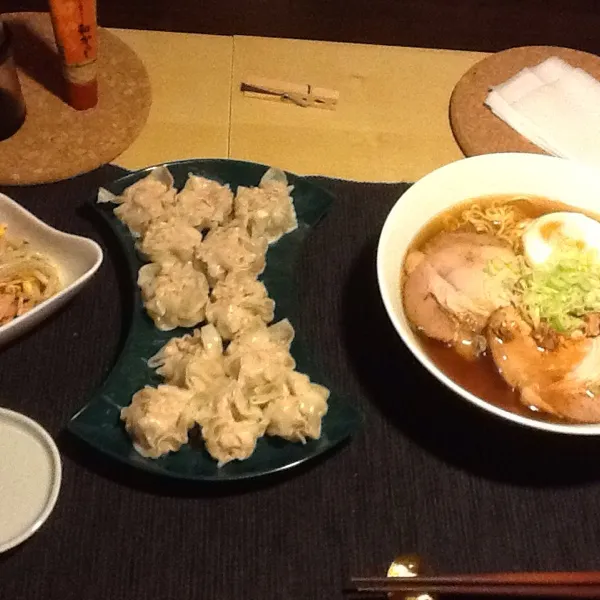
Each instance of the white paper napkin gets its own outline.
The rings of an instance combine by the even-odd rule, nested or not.
[[[507,81],[491,89],[485,103],[496,115],[518,132],[549,153],[560,157],[573,159],[600,167],[600,82],[580,68],[574,68],[557,57],[551,57],[535,67],[524,69]]]

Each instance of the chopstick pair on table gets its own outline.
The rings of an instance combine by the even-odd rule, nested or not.
[[[542,597],[600,598],[600,572],[538,572],[474,574],[406,577],[352,577],[350,587],[345,590],[349,598],[385,598],[389,594],[426,594],[477,595]]]

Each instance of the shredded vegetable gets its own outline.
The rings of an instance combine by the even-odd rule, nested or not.
[[[520,308],[536,328],[543,321],[560,333],[569,335],[584,327],[583,315],[600,311],[600,262],[596,251],[579,249],[575,242],[565,239],[558,249],[554,251],[549,260],[533,269],[522,264],[523,273],[517,284],[516,291]]]
[[[26,241],[9,238],[6,225],[0,224],[0,325],[4,325],[19,316],[27,312],[56,293],[60,290],[60,279],[56,268],[43,256],[33,251]]]

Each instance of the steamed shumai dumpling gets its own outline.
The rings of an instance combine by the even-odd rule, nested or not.
[[[184,187],[177,195],[173,210],[173,214],[186,221],[189,225],[201,229],[208,229],[224,223],[232,212],[233,195],[229,187],[210,179],[190,174]]]
[[[329,390],[323,386],[311,382],[307,375],[293,371],[286,372],[285,382],[278,397],[268,404],[265,410],[265,417],[269,423],[266,430],[268,435],[281,437],[290,441],[299,441],[303,443],[309,438],[318,439],[321,434],[321,427],[322,417],[327,413],[327,400],[329,396]]]
[[[288,320],[285,319],[268,327],[262,325],[244,332],[232,340],[225,353],[225,365],[227,374],[239,381],[247,394],[254,394],[253,390],[259,386],[281,381],[287,372],[295,367],[295,362],[289,350],[294,336],[294,330]]]
[[[283,235],[297,228],[297,221],[294,208],[286,186],[281,185],[277,183],[269,184],[268,189],[239,187],[234,202],[236,219],[242,222],[252,237],[265,237],[271,243],[277,240]]]
[[[158,262],[172,258],[185,262],[191,261],[195,251],[202,241],[202,234],[184,220],[172,217],[165,220],[159,220],[153,221],[149,224],[137,246],[140,252],[151,261]]]
[[[260,182],[259,187],[238,187],[234,202],[234,208],[235,218],[243,223],[251,237],[266,237],[270,243],[275,241],[285,234],[297,228],[297,220],[290,192],[292,188],[288,186],[284,174],[282,180],[269,177],[269,170]]]
[[[223,341],[215,326],[209,323],[201,328],[202,349],[197,349],[189,356],[185,368],[185,385],[196,393],[198,399],[205,405],[211,396],[227,384],[229,379],[226,374],[223,351]]]
[[[194,424],[193,392],[170,385],[160,385],[156,388],[147,386],[135,393],[132,398],[131,404],[121,410],[121,418],[124,422],[126,430],[133,439],[136,450],[144,456],[156,458],[171,451],[176,451],[188,441],[188,432]]]
[[[246,272],[231,272],[221,281],[217,282],[211,293],[210,300],[206,310],[206,319],[214,325],[223,339],[230,340],[239,333],[264,323],[268,323],[273,319],[275,302],[269,298],[265,286],[252,275]]]
[[[213,325],[208,324],[203,327],[181,337],[171,339],[148,361],[148,365],[152,368],[169,383],[190,389],[199,394],[207,393],[216,387],[225,383],[226,376],[224,369],[223,344],[221,337]]]
[[[265,267],[265,257],[267,249],[267,241],[263,238],[251,238],[241,224],[233,222],[214,229],[209,232],[196,252],[196,258],[206,273],[210,283],[213,287],[217,282],[223,280],[228,273],[235,272],[244,272],[255,276],[261,273]]]
[[[194,329],[191,334],[186,334],[180,337],[173,337],[153,356],[148,361],[148,366],[154,369],[168,383],[182,387],[185,387],[185,368],[190,357],[198,353],[209,353],[215,356],[221,356],[223,351],[222,341],[217,333],[217,343],[207,335],[207,329],[204,327],[200,329]]]
[[[176,196],[176,190],[173,186],[173,180],[167,168],[156,168],[149,175],[126,188],[122,195],[114,198],[114,202],[121,204],[114,211],[115,215],[126,224],[134,235],[141,235],[152,221],[162,220],[171,208]]]
[[[200,409],[198,421],[202,429],[202,433],[207,451],[217,460],[219,468],[232,460],[243,460],[249,457],[254,451],[257,439],[265,433],[266,423],[262,410],[248,402],[237,382],[230,380],[228,384],[222,387],[213,397],[210,405],[204,412]]]
[[[203,273],[195,269],[191,262],[185,263],[175,260],[158,263],[150,263],[141,267],[138,274],[138,284],[141,288],[142,298],[147,311],[158,329],[166,331],[179,327],[192,327],[203,321],[205,317],[205,308],[208,301],[209,288],[207,280]]]

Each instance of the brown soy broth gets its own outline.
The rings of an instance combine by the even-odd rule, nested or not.
[[[452,348],[417,331],[422,346],[428,356],[438,368],[459,385],[478,397],[499,407],[517,414],[552,422],[561,422],[557,418],[526,407],[519,401],[519,395],[504,380],[498,371],[493,359],[486,353],[476,360],[469,360],[461,356]],[[544,197],[528,196],[521,196],[515,201],[516,195],[496,195],[474,198],[459,204],[440,214],[424,226],[411,243],[409,251],[419,249],[436,235],[446,230],[449,220],[459,218],[462,212],[475,202],[484,208],[494,203],[510,202],[517,207],[523,218],[537,218],[553,212],[578,212],[600,221],[597,215]],[[402,288],[404,273],[401,273],[401,288]]]
[[[498,371],[491,357],[486,354],[482,355],[479,359],[471,361],[461,356],[452,348],[438,341],[419,334],[421,344],[428,356],[440,370],[456,383],[473,394],[494,404],[500,408],[526,416],[530,416],[532,412],[520,403],[518,393],[508,386]]]

